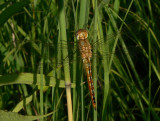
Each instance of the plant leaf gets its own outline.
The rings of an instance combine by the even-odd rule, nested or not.
[[[18,74],[12,74],[0,76],[0,86],[15,84],[30,84],[28,85],[34,84],[40,86],[40,74],[35,75],[37,76],[37,80],[34,80],[35,77],[34,74],[30,73],[20,73]],[[56,82],[56,79],[52,77],[47,76],[43,76],[44,79],[43,84],[45,86],[55,87],[57,83],[59,87],[64,88],[65,88],[65,82],[64,80],[60,80],[58,83],[58,79]],[[75,88],[75,84],[73,82],[71,85],[72,88]]]
[[[54,113],[54,112],[49,113],[45,115],[31,116],[27,116],[21,115],[17,113],[13,112],[8,112],[1,110],[0,111],[0,120],[3,121],[31,121],[42,118],[46,117]]]
[[[22,9],[22,8],[30,3],[30,0],[23,0],[23,1],[15,3],[7,8],[5,8],[7,9],[3,11],[0,15],[0,27],[13,15],[18,11]]]

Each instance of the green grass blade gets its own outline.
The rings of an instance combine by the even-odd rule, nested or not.
[[[96,109],[97,107],[97,79],[98,81],[97,72],[97,59],[96,54],[93,54],[93,62],[92,60],[93,64],[93,67],[92,65],[93,71],[93,76],[94,88],[95,92],[96,104]],[[98,11],[97,0],[94,0],[94,30],[97,30],[98,26],[97,27],[98,15]],[[98,111],[94,110],[94,121],[97,121],[97,112]],[[97,40],[97,34],[96,33],[94,35],[93,42],[94,44]],[[97,53],[97,46],[94,46],[93,49],[93,53]]]
[[[30,3],[30,0],[26,0],[19,2],[15,3],[7,8],[6,7],[5,11],[3,11],[0,15],[0,27],[12,16],[17,12]]]
[[[30,85],[34,84],[40,86],[40,74],[37,74],[37,79],[35,82],[34,78],[34,74],[32,73],[20,73],[18,74],[12,74],[0,76],[0,86],[10,85],[17,84],[26,84]],[[56,85],[56,79],[52,77],[46,76],[43,75],[43,85],[46,86],[55,87]],[[57,85],[61,88],[65,88],[65,84],[64,80],[60,80],[59,85]],[[75,84],[71,84],[71,87],[74,88],[75,88]]]
[[[65,13],[64,2],[65,1],[61,0],[59,2],[59,18],[60,32],[60,36],[62,37],[60,37],[62,41],[62,48],[63,56],[64,62],[63,60],[64,66],[64,71],[65,77],[66,87],[67,101],[68,115],[68,119],[69,121],[73,121],[72,106],[71,94],[71,90],[70,86],[71,82],[70,73],[69,66],[69,62],[68,58],[66,60],[66,57],[68,57],[68,53],[67,45],[64,43],[67,42],[66,26]]]

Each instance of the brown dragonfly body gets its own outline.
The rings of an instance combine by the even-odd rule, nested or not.
[[[87,31],[83,29],[79,29],[76,34],[76,35],[78,42],[81,55],[81,57],[83,61],[84,66],[87,74],[87,78],[88,84],[89,89],[92,102],[94,109],[96,109],[96,104],[95,97],[94,88],[92,76],[91,67],[91,62],[90,60],[92,56],[91,46],[88,40],[87,41],[88,35],[88,31]]]

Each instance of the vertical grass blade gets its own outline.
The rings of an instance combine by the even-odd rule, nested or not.
[[[79,98],[78,93],[78,88],[74,88],[73,91],[73,120],[76,121],[78,109]],[[77,72],[77,54],[76,52],[73,56],[73,60],[76,60],[74,61],[73,62],[73,83],[77,84],[78,79],[77,78],[77,74],[76,76]],[[72,5],[74,17],[74,18],[75,27],[74,25],[75,29],[76,31],[78,26],[77,23],[77,16],[78,18],[77,13],[77,9],[75,9],[74,2],[74,0],[72,0]],[[75,37],[74,39],[74,43],[75,41],[74,48],[74,53],[76,51],[77,47],[76,41],[77,41]],[[78,6],[77,7],[78,9]]]
[[[43,107],[44,109],[43,105],[44,107],[43,100],[43,53],[44,55],[43,51],[43,47],[41,47],[41,55],[40,68],[40,113],[42,116],[44,112]],[[41,120],[40,118],[40,121],[44,121],[43,117]],[[43,46],[43,45],[42,44],[42,46]]]
[[[79,22],[79,27],[80,29],[84,27],[85,21],[86,17],[85,19],[86,13],[86,0],[81,0],[80,3],[80,9]]]
[[[85,19],[86,13],[86,9],[87,3],[86,5],[86,0],[81,0],[80,3],[80,13],[78,17],[79,17],[79,29],[82,29],[84,26],[86,18]],[[82,120],[83,121],[85,120],[85,116],[84,103],[85,105],[84,98],[84,89],[82,84],[81,86],[81,98],[82,106],[81,104],[82,110],[81,111],[82,115],[81,113],[82,118],[81,116]],[[83,82],[82,78],[83,80],[83,74],[81,77],[81,82]]]
[[[65,13],[64,2],[63,0],[59,0],[58,2],[59,6],[59,15],[60,35],[62,37],[60,37],[62,41],[62,48],[63,56],[64,62],[63,60],[64,65],[64,69],[65,79],[66,87],[67,101],[68,115],[68,119],[69,121],[73,121],[72,108],[71,93],[71,81],[70,76],[69,63],[69,59],[65,57],[68,57],[68,51],[67,46],[66,42],[67,44],[66,28]]]
[[[93,62],[92,60],[93,64],[92,63],[93,67],[92,65],[93,70],[93,74],[94,88],[95,92],[96,104],[96,108],[98,108],[97,105],[97,78],[98,80],[97,75],[97,56],[96,58],[97,52],[97,43],[94,47],[93,45]],[[97,24],[98,14],[97,16],[98,13],[97,0],[94,0],[94,30],[98,31],[97,30]],[[94,110],[94,121],[97,121],[97,112],[98,111]],[[97,33],[94,34],[93,42],[94,44],[97,40]]]
[[[151,104],[152,106],[151,101],[151,85],[152,87],[151,82],[151,42],[150,31],[148,31],[148,49],[149,47],[148,51],[149,55],[148,61],[149,60],[148,64],[150,65],[148,65],[149,69],[148,67],[149,71],[148,75],[149,85],[148,83],[149,87],[148,91],[149,89],[148,93],[149,91],[148,95],[149,99],[147,100],[149,100],[148,111],[148,121],[151,121],[150,112],[151,114]]]

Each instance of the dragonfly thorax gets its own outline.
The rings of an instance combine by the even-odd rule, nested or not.
[[[80,29],[76,32],[76,36],[77,40],[82,40],[87,39],[88,35],[88,31],[84,29]]]

